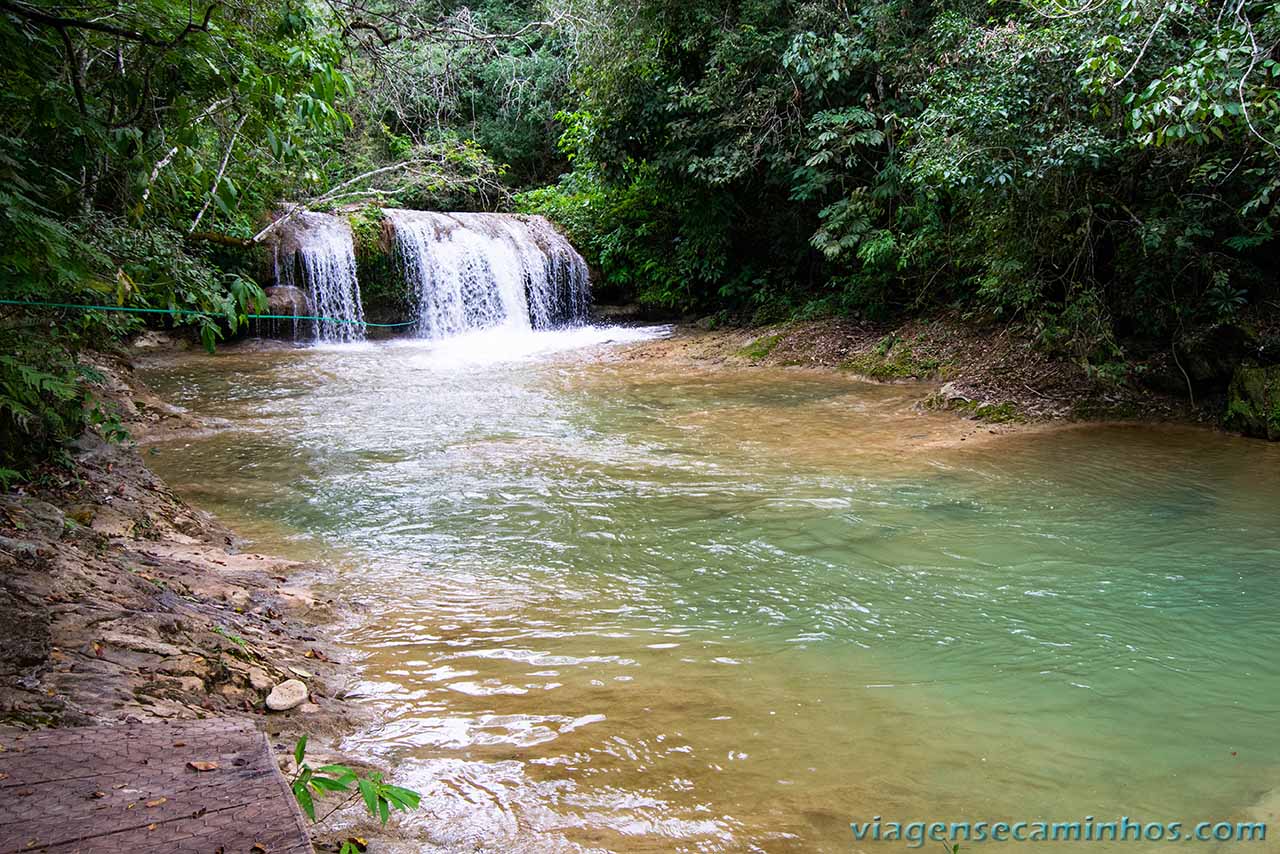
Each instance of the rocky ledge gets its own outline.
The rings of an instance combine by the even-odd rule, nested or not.
[[[348,712],[341,701],[347,673],[324,635],[336,618],[333,603],[316,599],[302,581],[317,577],[318,570],[288,560],[239,552],[234,536],[206,514],[182,503],[143,463],[135,447],[86,435],[79,443],[72,468],[49,470],[38,487],[0,497],[0,726],[35,727],[157,719],[197,719],[220,715],[267,715],[266,728],[275,734],[335,732],[347,728]],[[134,433],[198,429],[189,417],[135,387],[121,362],[103,361],[107,390]]]

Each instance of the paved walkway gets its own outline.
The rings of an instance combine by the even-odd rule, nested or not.
[[[222,719],[209,721],[56,729],[0,737],[0,853],[39,851],[58,852],[164,852],[204,854],[312,854],[303,816],[274,760],[265,736],[248,722]]]

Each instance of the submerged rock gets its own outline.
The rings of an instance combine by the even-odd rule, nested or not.
[[[308,698],[308,688],[302,681],[295,679],[289,679],[277,685],[272,689],[265,702],[268,709],[272,711],[286,711],[302,705]]]
[[[1280,442],[1280,365],[1265,367],[1242,366],[1237,368],[1228,391],[1228,404],[1223,423],[1227,429],[1235,430],[1249,436]]]

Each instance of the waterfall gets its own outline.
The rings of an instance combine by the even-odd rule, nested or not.
[[[438,339],[488,327],[507,326],[517,330],[543,329],[562,324],[580,323],[585,320],[590,301],[588,266],[569,242],[543,217],[477,213],[439,213],[389,209],[385,212],[395,228],[397,250],[409,289],[417,295],[420,337]]]
[[[314,322],[314,340],[330,343],[360,341],[365,339],[364,316],[356,273],[356,263],[352,230],[344,218],[319,213],[301,212],[294,215],[287,227],[292,252],[286,252],[282,264],[280,248],[276,252],[276,280],[279,287],[293,287],[300,273],[302,287],[309,297],[311,313],[325,319]]]

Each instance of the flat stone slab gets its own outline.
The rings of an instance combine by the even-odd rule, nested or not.
[[[305,821],[263,735],[248,721],[222,719],[196,722],[154,723],[44,730],[0,737],[0,854],[15,852],[171,852],[188,854],[313,854]]]

